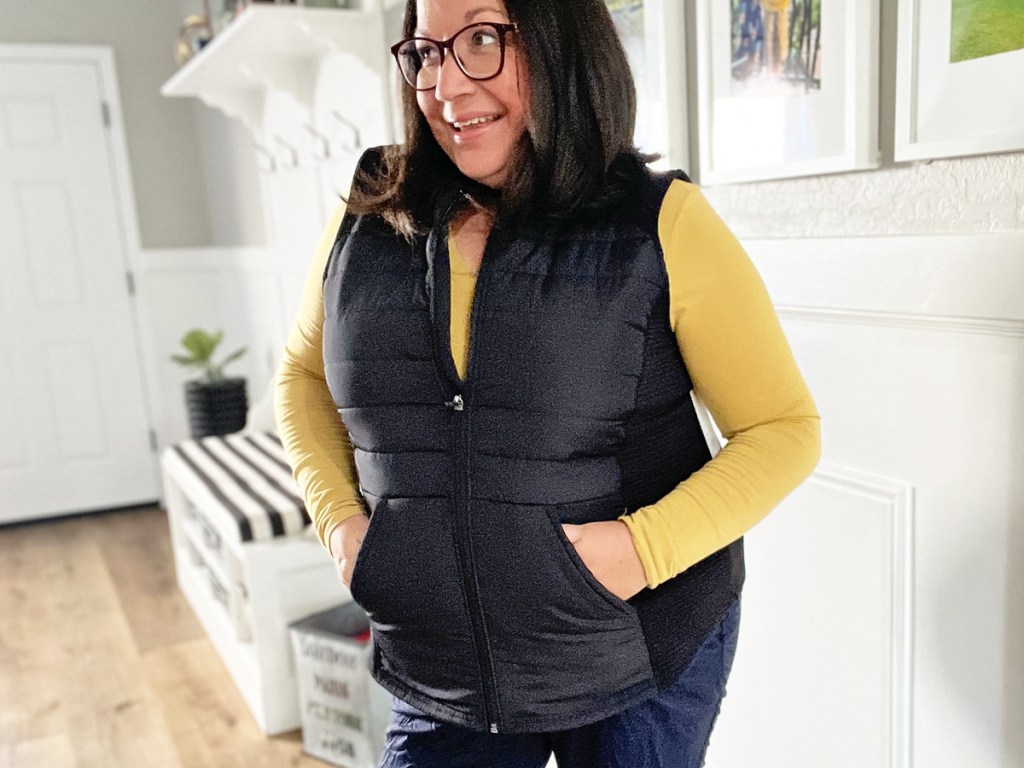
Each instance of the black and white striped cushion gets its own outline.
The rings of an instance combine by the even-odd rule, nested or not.
[[[179,471],[186,471],[195,477],[208,492],[202,511],[209,516],[216,515],[222,518],[220,528],[236,531],[241,542],[263,541],[301,533],[310,521],[278,436],[268,432],[249,432],[187,440],[170,447],[169,452],[180,461]],[[216,504],[216,509],[208,509],[210,501]]]

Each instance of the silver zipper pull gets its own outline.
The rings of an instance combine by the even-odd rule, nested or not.
[[[498,727],[496,723],[491,723],[490,726],[490,732],[493,733],[498,733]]]
[[[462,396],[457,394],[453,398],[451,401],[446,401],[444,405],[451,407],[456,411],[463,411],[464,407]]]

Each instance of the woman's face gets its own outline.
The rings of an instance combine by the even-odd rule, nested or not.
[[[472,80],[460,70],[450,51],[446,51],[436,87],[431,90],[417,92],[417,102],[439,144],[464,175],[493,188],[501,188],[515,146],[527,128],[529,97],[525,61],[516,33],[507,33],[504,67],[496,77],[483,81]],[[479,22],[509,23],[502,0],[417,0],[417,34],[444,41],[469,24]],[[488,121],[472,126],[460,125],[476,118],[484,118]]]

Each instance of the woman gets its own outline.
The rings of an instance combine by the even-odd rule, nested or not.
[[[471,766],[541,768],[553,751],[560,766],[700,766],[735,651],[743,577],[742,535],[810,473],[819,455],[818,416],[759,277],[740,246],[685,174],[653,175],[632,143],[635,97],[623,51],[601,0],[410,0],[402,41],[392,48],[405,79],[406,143],[365,154],[349,200],[325,229],[279,375],[276,405],[281,435],[320,538],[336,560],[341,580],[370,615],[373,631],[372,674],[396,696],[382,767]],[[707,410],[730,442],[719,451]]]

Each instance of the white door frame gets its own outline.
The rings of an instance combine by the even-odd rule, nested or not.
[[[108,148],[113,165],[111,173],[117,199],[116,206],[118,213],[117,229],[120,236],[125,271],[134,276],[139,274],[141,244],[129,156],[113,48],[109,46],[5,43],[0,43],[0,59],[21,61],[75,62],[94,65],[103,102],[106,106]],[[160,404],[152,394],[157,391],[150,377],[153,369],[152,351],[142,344],[141,320],[146,310],[140,306],[137,292],[130,295],[133,340],[139,360],[146,425],[154,445],[151,461],[158,491],[161,487],[159,457],[155,446],[155,424],[161,421]]]

